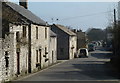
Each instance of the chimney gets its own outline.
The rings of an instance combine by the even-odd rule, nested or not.
[[[28,0],[19,0],[19,5],[25,7],[23,8],[28,9]]]

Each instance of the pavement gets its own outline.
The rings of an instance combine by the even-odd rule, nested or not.
[[[81,83],[83,82],[90,83],[96,83],[98,82],[105,83],[103,82],[108,83],[120,83],[119,78],[120,80],[120,75],[115,69],[110,66],[110,64],[107,64],[105,63],[110,61],[110,58],[112,54],[111,52],[98,49],[97,50],[89,53],[89,57],[87,58],[77,58],[67,61],[63,62],[60,64],[58,64],[52,67],[46,69],[33,75],[27,76],[28,77],[24,77],[21,79],[15,81],[24,81],[22,82],[27,81],[81,81]],[[88,81],[92,81],[93,82],[88,82]]]

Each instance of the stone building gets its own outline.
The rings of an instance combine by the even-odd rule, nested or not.
[[[88,42],[87,36],[85,32],[82,32],[82,30],[76,30],[75,32],[77,36],[77,50],[81,48],[88,48],[87,43],[88,43],[87,40]]]
[[[14,58],[12,57],[14,57],[13,53],[15,52],[13,51],[14,47],[13,45],[14,39],[14,35],[15,34],[11,33],[10,34],[5,36],[5,39],[2,39],[1,37],[0,42],[1,47],[0,50],[0,81],[11,79],[10,77],[13,76],[14,72],[13,68],[14,66],[13,62],[14,64]]]
[[[14,78],[19,76],[19,75],[33,72],[38,71],[36,70],[41,69],[47,67],[47,66],[53,64],[48,61],[52,59],[49,59],[52,57],[49,52],[51,48],[53,48],[54,53],[56,56],[54,49],[55,51],[56,47],[52,47],[49,43],[51,38],[50,35],[50,28],[51,27],[47,26],[47,23],[35,15],[30,11],[28,9],[24,9],[28,7],[26,6],[25,8],[23,4],[22,6],[22,1],[19,5],[9,2],[1,2],[0,0],[0,4],[2,4],[2,16],[0,16],[0,19],[2,19],[2,26],[0,26],[0,30],[2,30],[2,32],[0,36],[0,47],[1,45],[0,52],[0,80],[11,80]],[[56,42],[56,39],[52,38],[53,39],[53,43]],[[56,62],[56,59],[54,57],[54,61],[51,62]],[[23,3],[24,5],[25,3],[25,2]]]
[[[76,34],[66,27],[65,26],[53,24],[51,27],[51,29],[56,35],[57,33],[57,59],[73,59],[74,57],[75,52],[76,54],[76,41],[77,37],[76,39]]]
[[[50,59],[49,62],[50,65],[57,62],[57,36],[54,32],[50,30],[50,40],[49,45],[50,43],[50,47],[49,54],[50,52],[49,59]]]
[[[36,69],[41,69],[47,67],[49,63],[48,64],[49,58],[49,46],[50,34],[49,36],[50,32],[49,33],[50,29],[50,28],[46,26],[42,26],[32,25],[31,32],[31,54],[32,62],[31,60],[32,64],[31,62],[32,70],[32,71],[36,71]]]

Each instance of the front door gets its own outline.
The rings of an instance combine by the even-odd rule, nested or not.
[[[52,51],[52,63],[54,63],[54,51]]]
[[[20,74],[20,54],[21,53],[17,52],[17,74]]]
[[[41,70],[41,49],[39,49],[39,58],[40,68]]]

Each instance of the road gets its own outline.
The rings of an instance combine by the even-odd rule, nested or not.
[[[77,58],[67,61],[66,61],[62,63],[47,69],[34,75],[32,75],[26,78],[24,78],[18,81],[84,81],[88,80],[88,81],[92,80],[95,81],[93,80],[115,81],[119,80],[119,76],[117,72],[116,73],[115,69],[111,68],[112,67],[108,64],[105,63],[109,61],[110,61],[111,52],[100,50],[102,49],[99,49],[95,51],[90,53],[89,57],[87,58]]]

